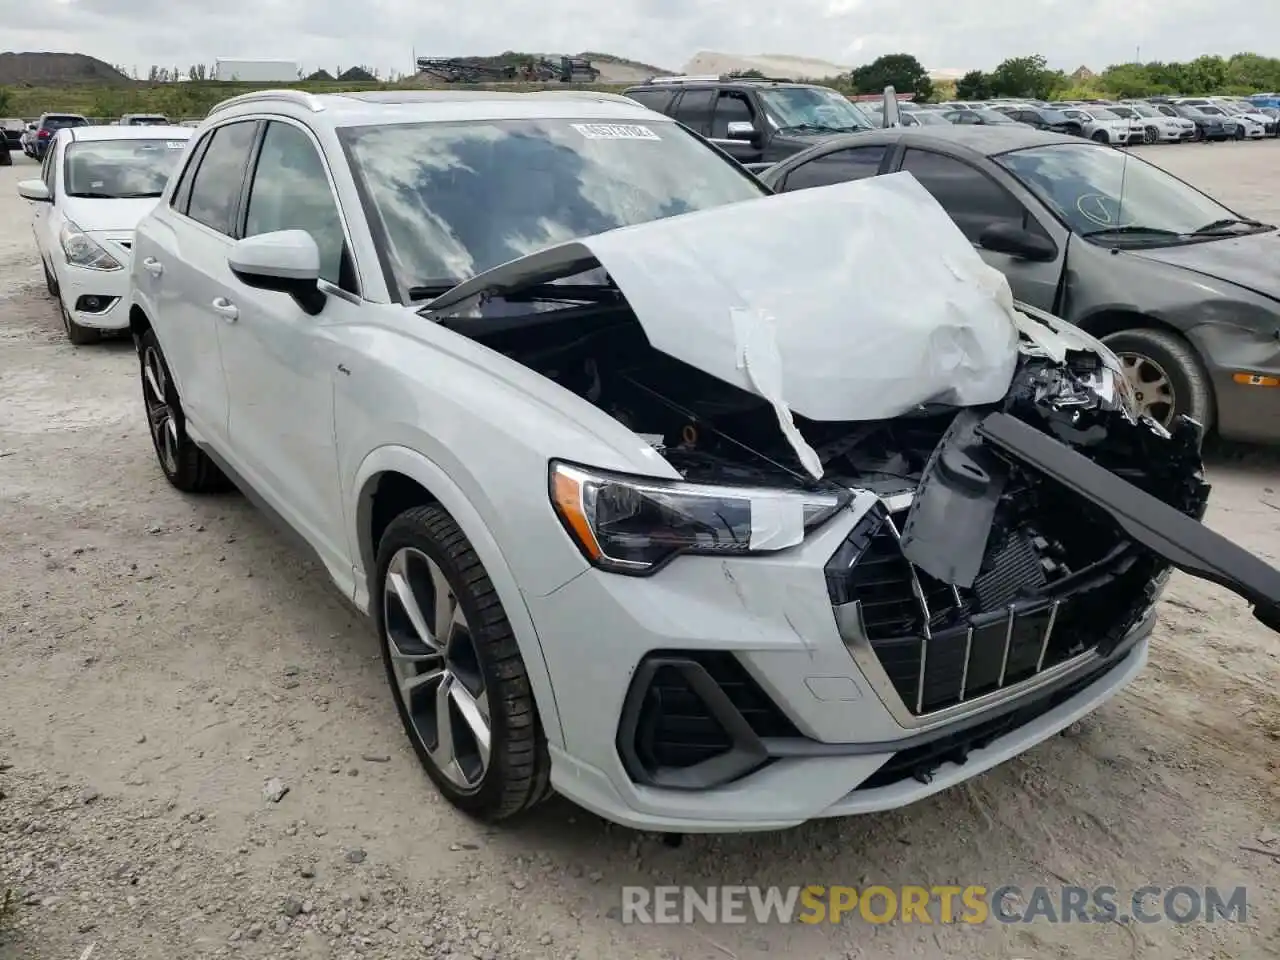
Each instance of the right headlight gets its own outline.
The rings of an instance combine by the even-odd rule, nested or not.
[[[60,242],[68,263],[73,266],[104,271],[112,271],[122,269],[122,264],[100,245],[77,226],[74,222],[66,220],[60,232]]]
[[[593,565],[613,572],[641,576],[652,573],[678,554],[741,555],[776,551],[799,543],[806,533],[832,517],[853,498],[850,492],[809,492],[723,485],[708,485],[631,476],[554,461],[550,465],[549,487],[553,507],[570,537]]]

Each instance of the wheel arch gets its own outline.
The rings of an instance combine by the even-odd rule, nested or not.
[[[448,474],[439,466],[421,454],[404,446],[390,445],[373,450],[359,466],[352,488],[356,493],[354,510],[347,520],[352,525],[351,542],[357,548],[354,601],[360,609],[371,612],[375,588],[377,542],[393,518],[410,507],[437,504],[449,513],[476,551],[498,595],[520,649],[547,740],[559,748],[564,748],[564,736],[542,645],[515,576],[482,515]]]

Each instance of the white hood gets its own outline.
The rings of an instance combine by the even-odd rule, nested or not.
[[[484,291],[496,292],[573,275],[599,263],[622,291],[654,348],[772,402],[785,432],[806,460],[789,411],[820,421],[851,421],[893,418],[930,401],[962,406],[995,402],[1007,392],[1017,360],[1020,323],[1006,279],[984,261],[931,195],[908,172],[748,201],[618,229],[540,251],[477,276],[432,301],[423,312],[434,314]]]
[[[81,229],[87,232],[133,233],[142,218],[147,215],[158,202],[158,198],[135,198],[111,199],[76,197],[63,197],[66,215]]]

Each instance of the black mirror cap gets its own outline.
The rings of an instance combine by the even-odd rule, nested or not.
[[[281,293],[291,296],[308,315],[317,315],[323,308],[327,299],[315,280],[301,280],[256,274],[250,274],[231,268],[234,277],[246,286],[256,289]]]
[[[1043,262],[1051,261],[1057,257],[1057,246],[1048,238],[1017,226],[1006,223],[996,223],[985,228],[979,238],[979,244],[983,249],[1016,257],[1027,260]]]

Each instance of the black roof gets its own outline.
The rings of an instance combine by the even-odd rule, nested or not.
[[[987,157],[1025,148],[1055,144],[1093,145],[1091,141],[1069,135],[1061,135],[1040,131],[1028,126],[1012,124],[994,124],[990,125],[955,125],[951,127],[898,127],[851,134],[822,141],[823,147],[831,147],[839,140],[847,141],[847,145],[904,141],[927,145],[958,145]]]

